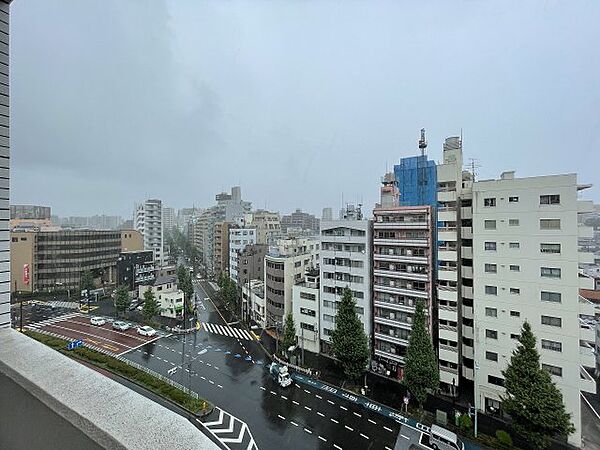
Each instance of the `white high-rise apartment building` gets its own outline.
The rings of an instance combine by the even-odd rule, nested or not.
[[[155,199],[148,199],[144,203],[137,205],[134,219],[135,227],[143,236],[145,250],[152,250],[154,253],[154,259],[157,264],[163,265],[163,246],[162,205],[161,200]]]
[[[0,137],[0,170],[2,174],[0,181],[0,207],[2,214],[0,221],[0,233],[2,237],[0,244],[0,328],[10,327],[10,256],[9,221],[10,217],[9,210],[9,161],[10,155],[9,132],[9,14],[9,2],[3,0],[0,5],[0,47],[3,57],[0,61],[0,81],[3,95],[0,96]]]
[[[321,246],[320,255],[321,266],[320,285],[320,309],[319,332],[321,344],[321,351],[328,353],[331,341],[330,334],[335,327],[335,318],[337,311],[337,307],[345,287],[350,287],[356,302],[358,316],[371,343],[372,334],[371,323],[372,318],[371,287],[371,221],[364,219],[360,209],[350,205],[342,211],[338,220],[322,220],[320,226],[320,242]]]
[[[525,178],[514,178],[514,172],[504,172],[499,180],[478,181],[473,184],[473,219],[474,331],[475,353],[475,401],[480,410],[499,407],[500,396],[504,393],[502,371],[509,361],[524,321],[529,322],[536,337],[543,368],[549,371],[562,392],[567,411],[571,414],[577,431],[569,437],[569,442],[577,446],[581,444],[580,391],[595,392],[595,383],[584,366],[590,366],[589,352],[581,351],[580,340],[585,340],[586,329],[581,329],[579,316],[587,305],[579,300],[579,291],[590,279],[579,276],[579,263],[586,260],[587,256],[579,252],[578,239],[591,233],[591,229],[578,224],[578,213],[588,210],[589,202],[578,201],[578,192],[586,187],[578,185],[575,174],[556,175]]]
[[[252,245],[257,243],[257,230],[254,228],[229,228],[229,277],[237,283],[238,277],[239,255],[244,250],[247,245]]]

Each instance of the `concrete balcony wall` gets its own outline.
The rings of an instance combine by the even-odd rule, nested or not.
[[[473,238],[473,234],[472,229],[471,227],[462,227],[461,230],[461,237],[464,239],[471,239]]]
[[[582,251],[578,252],[578,263],[581,264],[594,264],[594,253],[590,252],[585,252]]]
[[[449,350],[449,348],[440,346],[439,351],[439,359],[442,360],[454,363],[454,364],[458,364],[458,352]]]
[[[473,287],[469,286],[462,286],[462,293],[463,297],[470,299],[473,299]]]
[[[470,207],[461,207],[461,218],[464,219],[472,219],[472,208]]]
[[[464,318],[469,319],[473,319],[473,307],[471,307],[463,305],[462,308],[462,314]]]
[[[467,266],[462,266],[461,271],[462,277],[472,279],[473,277],[473,267]]]
[[[458,257],[458,255],[457,251],[453,250],[438,250],[438,260],[443,261],[451,261],[456,262]]]
[[[438,299],[443,300],[454,301],[456,302],[458,298],[457,296],[457,292],[455,289],[454,291],[442,289],[443,288],[438,288]]]
[[[438,240],[441,241],[449,241],[453,242],[457,241],[457,231],[455,230],[448,230],[440,229],[438,232]]]
[[[472,381],[474,380],[474,370],[465,366],[463,366],[462,369],[462,373],[465,378]]]
[[[473,327],[463,325],[462,328],[463,332],[462,335],[467,338],[473,339],[474,335],[474,332]]]
[[[456,222],[457,218],[457,216],[456,209],[452,208],[452,209],[445,210],[439,209],[438,212],[437,220],[439,221],[446,222]]]
[[[451,202],[456,201],[457,198],[456,191],[438,191],[437,196],[438,201],[443,202]]]
[[[440,366],[440,381],[449,385],[452,385],[453,380],[454,380],[456,385],[458,384],[458,376],[446,370],[446,368]]]
[[[579,238],[588,239],[593,239],[594,233],[593,227],[588,226],[580,224],[578,226],[578,236]]]
[[[438,273],[438,279],[440,280],[453,281],[457,281],[458,274],[456,270],[444,270],[443,268],[439,268]]]
[[[473,347],[463,344],[462,347],[462,355],[467,358],[472,359],[474,359],[474,351]]]
[[[472,247],[461,247],[461,256],[464,258],[471,259],[473,258],[473,254]]]
[[[594,212],[594,208],[593,201],[584,200],[580,200],[578,201],[577,202],[577,207],[578,213],[590,213]]]

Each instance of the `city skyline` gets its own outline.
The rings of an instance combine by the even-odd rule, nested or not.
[[[478,158],[480,179],[497,178],[502,171],[516,169],[518,177],[577,172],[582,182],[595,182],[597,116],[594,106],[600,96],[597,62],[580,54],[593,54],[600,32],[593,22],[600,7],[595,4],[470,5],[454,7],[441,2],[419,7],[381,2],[378,8],[328,3],[242,4],[155,2],[143,9],[120,1],[99,5],[79,3],[61,9],[56,2],[17,2],[13,7],[11,71],[13,172],[12,200],[16,203],[50,204],[59,215],[91,215],[98,211],[129,217],[136,200],[156,197],[175,208],[212,205],[215,194],[231,185],[241,185],[254,206],[287,213],[297,208],[319,215],[321,207],[342,207],[342,195],[347,203],[362,202],[369,211],[376,203],[378,178],[402,157],[418,154],[419,128],[427,128],[430,158],[440,162],[443,139],[463,133],[465,158]],[[600,200],[596,187],[585,197]],[[65,24],[59,31],[48,29],[54,22]],[[126,71],[105,70],[122,66]]]

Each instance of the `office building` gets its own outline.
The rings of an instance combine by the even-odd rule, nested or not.
[[[282,234],[287,234],[291,232],[296,232],[307,231],[312,234],[317,235],[319,231],[319,219],[313,215],[297,209],[289,215],[285,215],[281,217],[280,224]]]
[[[320,350],[325,353],[330,353],[330,333],[335,327],[335,318],[337,311],[337,307],[345,287],[349,287],[356,303],[358,316],[370,341],[372,336],[371,268],[371,222],[363,217],[361,209],[352,205],[348,205],[340,211],[339,220],[322,220],[320,226],[320,304],[318,309],[320,313],[319,327]]]
[[[385,175],[381,192],[381,202],[374,208],[373,231],[373,320],[374,325],[372,369],[391,378],[401,380],[403,376],[403,368],[416,305],[417,301],[424,301],[430,331],[433,325],[432,320],[434,268],[433,246],[434,228],[433,209],[430,205],[410,206],[400,206],[397,199],[401,197],[394,174],[390,173]]]
[[[578,193],[588,186],[578,184],[576,174],[516,178],[513,172],[504,172],[498,180],[476,181],[473,185],[473,244],[474,300],[473,304],[475,356],[476,365],[474,372],[476,405],[482,410],[497,409],[504,391],[502,371],[509,361],[524,321],[529,322],[536,337],[542,366],[551,373],[553,379],[561,390],[566,407],[576,427],[576,432],[569,436],[569,442],[578,447],[581,443],[581,416],[580,391],[595,392],[596,386],[586,366],[594,367],[588,352],[582,350],[581,341],[593,341],[593,330],[581,326],[580,315],[589,309],[586,303],[580,302],[579,289],[592,286],[589,278],[579,276],[579,264],[587,259],[589,255],[579,252],[578,238],[589,236],[593,229],[578,224],[578,213],[588,210],[589,203],[578,201]]]
[[[117,286],[126,286],[128,291],[137,295],[140,286],[148,285],[153,283],[155,279],[155,269],[153,253],[151,250],[141,250],[139,251],[122,251],[116,263],[116,280]]]
[[[271,212],[264,210],[258,210],[245,215],[244,226],[256,228],[257,232],[257,244],[275,245],[277,239],[281,237],[281,229],[279,213],[275,212]]]
[[[222,274],[228,275],[229,261],[230,257],[229,250],[229,232],[231,224],[227,222],[216,222],[214,226],[213,251],[213,264],[215,276],[217,278]]]
[[[162,207],[162,218],[163,234],[171,232],[174,227],[176,226],[176,222],[175,209],[171,207]]]
[[[238,253],[237,263],[238,261],[237,276],[237,285],[242,286],[252,280],[264,280],[264,261],[266,253],[268,252],[269,246],[264,244],[250,244]]]
[[[298,281],[292,288],[292,295],[293,315],[296,331],[298,345],[301,350],[302,354],[306,351],[316,353],[320,352],[319,334],[320,300],[320,270],[317,268],[309,268],[305,273],[303,278]]]
[[[35,228],[48,227],[52,226],[51,213],[51,208],[47,206],[27,205],[10,205],[10,229],[21,228]]]
[[[163,238],[162,215],[162,204],[161,200],[155,199],[149,199],[140,204],[136,207],[135,218],[135,228],[142,234],[144,241],[144,250],[153,250],[155,261],[158,265],[163,265]]]
[[[238,270],[240,253],[244,250],[246,246],[256,244],[256,238],[257,236],[256,229],[252,228],[229,228],[229,277],[236,282],[238,281]]]
[[[318,267],[320,244],[318,240],[305,238],[288,238],[279,240],[276,246],[271,247],[265,258],[264,265],[265,280],[266,318],[267,326],[278,326],[282,324],[285,315],[292,313],[292,288],[294,284],[302,279],[307,269]]]

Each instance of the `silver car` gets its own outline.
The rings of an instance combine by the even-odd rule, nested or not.
[[[128,323],[121,321],[115,321],[114,323],[113,321],[112,327],[113,329],[121,331],[125,331],[132,327],[131,326],[129,323]]]

